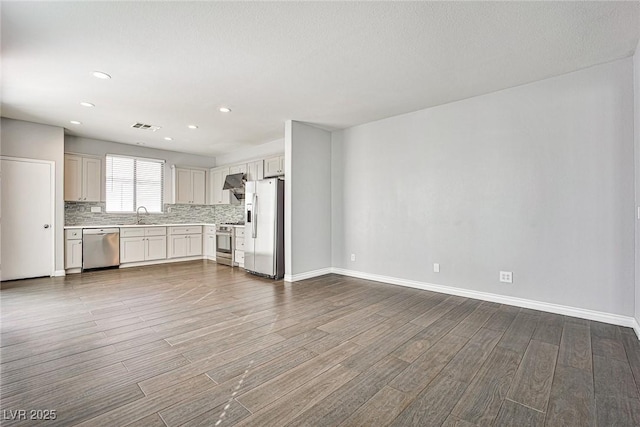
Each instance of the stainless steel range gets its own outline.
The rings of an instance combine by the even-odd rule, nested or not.
[[[233,266],[234,243],[235,239],[233,226],[229,224],[216,224],[216,262],[225,265]]]

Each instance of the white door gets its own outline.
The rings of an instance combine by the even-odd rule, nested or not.
[[[83,168],[83,162],[82,157],[74,155],[64,154],[64,201],[81,201],[83,197],[82,192]]]
[[[145,260],[145,243],[144,238],[140,237],[126,237],[120,239],[120,263],[139,262]]]
[[[168,245],[169,249],[168,258],[172,258],[187,257],[187,251],[188,247],[187,242],[187,235],[173,235],[169,237]]]
[[[277,176],[280,174],[281,159],[280,155],[275,157],[269,158],[264,160],[264,176],[265,178]]]
[[[203,171],[194,170],[192,173],[192,191],[193,195],[192,198],[192,203],[197,204],[205,204],[205,193],[206,195],[205,186],[205,172]]]
[[[82,171],[83,177],[82,181],[83,185],[83,200],[98,202],[101,200],[101,172],[102,160],[95,158],[82,158]]]
[[[207,234],[206,237],[206,242],[204,243],[205,249],[205,255],[209,258],[215,259],[215,257],[216,247],[215,249],[216,239],[215,234]]]
[[[146,237],[146,243],[145,260],[149,261],[150,260],[166,259],[166,253],[167,249],[166,236],[153,236],[149,237]]]
[[[173,203],[180,204],[188,204],[192,203],[193,190],[192,183],[192,177],[191,170],[185,169],[176,169],[175,174],[176,184],[175,182],[176,191],[175,202]]]
[[[1,195],[0,204],[1,240],[0,251],[0,280],[9,280],[54,275],[54,252],[53,248],[54,234],[54,180],[53,176],[54,164],[50,162],[26,159],[2,158],[0,167]]]
[[[188,236],[187,256],[198,256],[202,255],[202,234],[194,234]]]
[[[230,198],[229,190],[224,190],[222,189],[227,176],[229,172],[229,169],[225,168],[223,169],[218,169],[210,171],[211,181],[211,204],[229,204]]]

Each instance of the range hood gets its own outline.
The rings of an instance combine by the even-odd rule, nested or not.
[[[223,185],[223,190],[230,190],[231,195],[230,200],[232,204],[240,204],[244,200],[245,192],[245,173],[228,174]]]

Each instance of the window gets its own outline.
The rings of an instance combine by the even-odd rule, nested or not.
[[[143,206],[147,208],[148,212],[162,213],[163,205],[164,183],[164,160],[159,160],[107,155],[106,160],[106,212],[135,212],[138,207]]]

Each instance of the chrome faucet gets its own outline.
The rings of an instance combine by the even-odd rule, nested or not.
[[[143,206],[139,206],[136,211],[136,222],[137,224],[141,224],[140,211],[140,209],[144,209],[144,210],[147,216],[149,214],[147,208]]]

